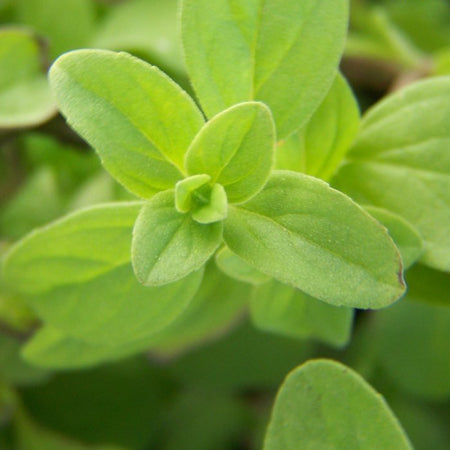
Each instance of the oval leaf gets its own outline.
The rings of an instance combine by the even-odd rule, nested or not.
[[[232,251],[257,269],[314,297],[337,306],[345,306],[374,309],[389,305],[402,295],[405,288],[402,278],[401,258],[387,231],[350,199],[321,181],[303,174],[286,171],[275,171],[262,191],[250,201],[239,207],[230,207],[229,215],[225,222],[224,235],[225,241]]]
[[[420,261],[439,270],[450,271],[450,234],[448,230],[450,209],[450,76],[430,79],[415,84],[387,98],[367,113],[363,120],[360,134],[348,156],[349,162],[342,167],[334,181],[335,185],[359,202],[385,208],[394,212],[408,220],[420,233],[424,239],[425,251]]]
[[[398,421],[382,397],[362,378],[355,372],[341,364],[330,360],[317,360],[308,362],[291,372],[285,380],[278,393],[265,439],[264,450],[296,450],[300,448],[370,450],[377,448],[385,450],[412,450],[412,447]]]
[[[186,169],[189,175],[206,174],[211,176],[211,184],[218,183],[224,186],[228,200],[232,203],[240,203],[247,200],[257,193],[264,185],[271,171],[274,157],[275,131],[270,111],[264,104],[256,102],[247,102],[232,107],[217,115],[206,124],[194,140],[186,154],[185,161]]]
[[[3,274],[6,282],[15,290],[25,294],[27,303],[43,321],[68,335],[84,341],[113,344],[122,344],[149,336],[168,325],[185,309],[197,290],[202,276],[202,272],[196,272],[181,281],[157,288],[144,288],[135,278],[130,262],[132,227],[142,203],[112,203],[93,207],[72,214],[48,226],[34,232],[14,246],[5,258]]]
[[[179,213],[174,206],[174,191],[167,191],[155,195],[141,210],[133,230],[132,251],[132,262],[135,273],[139,281],[147,286],[164,285],[178,280],[203,266],[219,246],[222,240],[222,223],[202,224],[193,220],[190,214]]]
[[[329,1],[325,0],[247,0],[236,2],[225,0],[184,0],[182,12],[182,31],[187,67],[200,101],[209,118],[232,105],[246,100],[259,100],[267,104],[273,112],[279,137],[285,137],[293,132],[309,119],[326,94],[334,79],[344,44],[347,28],[348,0]]]
[[[80,50],[65,54],[56,61],[50,71],[50,79],[59,107],[71,126],[95,148],[104,165],[114,177],[132,192],[146,198],[159,191],[171,188],[182,177],[184,153],[203,124],[202,115],[192,100],[184,91],[157,68],[127,54],[101,50]]]

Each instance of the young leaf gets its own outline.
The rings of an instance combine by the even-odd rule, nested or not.
[[[222,241],[222,223],[201,224],[193,220],[190,214],[184,214],[177,211],[174,204],[174,192],[170,190],[158,194],[148,201],[142,209],[137,219],[133,230],[132,251],[132,263],[136,276],[141,283],[148,286],[162,285],[177,281],[203,266],[216,250]]]
[[[405,300],[396,305],[384,311],[380,311],[376,316],[377,324],[375,340],[378,344],[378,361],[384,370],[400,389],[419,397],[431,400],[447,400],[450,396],[450,353],[449,349],[450,335],[450,307],[446,306],[440,306]]]
[[[307,121],[325,96],[333,81],[342,52],[347,28],[348,0],[325,1],[309,0],[248,0],[237,2],[226,0],[184,0],[182,6],[182,34],[188,70],[201,103],[208,118],[237,103],[250,100],[259,100],[267,104],[273,112],[279,138],[283,138],[292,133]]]
[[[370,450],[377,448],[388,450],[412,450],[412,447],[398,421],[382,397],[362,378],[355,372],[339,363],[329,360],[318,360],[308,362],[291,372],[285,380],[278,393],[265,439],[264,450],[296,450],[300,448],[321,449],[327,448],[361,450]]]
[[[100,50],[80,50],[65,54],[55,62],[50,71],[50,81],[60,108],[71,126],[97,150],[104,165],[114,177],[132,192],[146,198],[159,191],[171,188],[182,177],[184,153],[203,124],[202,115],[192,100],[185,92],[158,69],[127,54]]]
[[[356,99],[344,77],[338,74],[330,90],[322,103],[305,126],[281,143],[276,154],[277,168],[302,172],[326,180],[331,177],[344,157],[356,135],[359,127],[359,110]]]
[[[45,121],[56,113],[56,107],[52,99],[50,89],[44,73],[41,67],[41,52],[36,37],[24,29],[11,27],[0,30],[0,128],[17,128],[37,125]]]
[[[268,177],[272,168],[274,156],[275,134],[274,126],[270,111],[264,104],[256,102],[246,102],[232,107],[217,115],[206,124],[193,141],[185,157],[185,167],[189,175],[206,174],[211,176],[211,184],[218,183],[224,186],[228,199],[232,203],[240,203],[246,201],[254,195],[262,188]]]
[[[231,250],[255,268],[316,298],[334,305],[374,309],[389,305],[401,296],[405,288],[402,278],[401,258],[386,230],[345,195],[331,188],[324,182],[302,174],[286,171],[275,171],[262,191],[250,201],[238,207],[230,207],[224,230],[225,241]]]
[[[398,215],[382,208],[368,206],[364,208],[371,216],[375,218],[387,228],[392,238],[399,249],[402,257],[404,269],[407,269],[419,259],[423,251],[423,244],[422,239],[416,230],[404,219]]]
[[[269,281],[270,277],[264,273],[260,272],[251,266],[241,258],[232,252],[229,248],[225,246],[218,252],[216,254],[215,260],[220,270],[232,278],[248,283],[258,285]]]
[[[192,212],[192,218],[197,222],[201,224],[210,224],[222,221],[227,217],[228,211],[228,199],[224,187],[220,184],[214,184],[208,193],[208,199],[206,204],[202,204],[202,201]]]
[[[310,338],[317,339],[328,344],[338,347],[345,345],[349,340],[353,321],[353,310],[349,308],[335,307],[317,300],[291,287],[273,280],[254,289],[250,304],[251,317],[254,324],[260,329],[302,339]]]
[[[202,276],[202,272],[196,272],[181,281],[157,288],[145,288],[135,279],[130,262],[130,252],[132,228],[142,203],[112,203],[93,207],[72,214],[48,226],[34,232],[14,246],[5,258],[4,267],[4,279],[14,289],[26,295],[27,304],[47,323],[69,335],[86,341],[112,344],[125,343],[146,337],[166,326],[185,309],[197,290]]]
[[[419,232],[424,240],[425,250],[420,261],[439,270],[450,270],[450,234],[447,226],[450,213],[450,153],[448,149],[450,142],[450,77],[440,77],[419,82],[387,98],[367,113],[363,120],[360,134],[348,156],[349,162],[340,169],[333,184],[359,202],[381,207],[393,211],[408,220]]]

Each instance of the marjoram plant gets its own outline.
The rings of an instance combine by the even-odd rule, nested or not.
[[[441,76],[417,82],[386,97],[361,118],[357,101],[339,67],[348,29],[349,0],[182,0],[181,14],[182,36],[186,64],[193,92],[188,93],[158,68],[125,52],[91,49],[72,50],[57,58],[49,72],[49,81],[57,106],[69,125],[95,150],[103,166],[135,199],[105,203],[78,210],[32,232],[12,246],[4,259],[2,278],[36,314],[43,324],[22,351],[27,361],[42,367],[59,369],[88,367],[152,349],[175,350],[196,344],[224,329],[247,307],[253,324],[264,331],[300,338],[311,337],[338,348],[348,343],[355,309],[386,309],[405,295],[404,270],[411,268],[411,284],[426,271],[450,271],[450,236],[448,232],[450,195],[450,76]],[[291,373],[279,391],[265,437],[264,450],[335,449],[410,449],[411,444],[384,400],[354,371],[337,362],[325,359],[308,362]]]

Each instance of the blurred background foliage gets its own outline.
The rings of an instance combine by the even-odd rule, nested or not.
[[[213,315],[192,319],[202,331],[194,336],[184,324],[178,325],[171,339],[160,338],[146,354],[77,371],[76,356],[73,370],[53,370],[35,367],[24,361],[20,353],[22,345],[41,325],[18,297],[0,283],[0,449],[114,449],[215,450],[260,448],[276,390],[287,373],[308,358],[331,357],[352,366],[385,396],[418,450],[450,448],[450,310],[449,305],[450,279],[448,274],[417,265],[406,274],[412,281],[405,301],[380,312],[356,312],[351,342],[320,342],[321,330],[312,330],[310,339],[285,337],[257,330],[249,321],[245,304],[249,293],[237,282],[228,295],[232,302],[218,298],[215,304],[227,318],[221,325],[211,322]],[[96,155],[66,125],[54,106],[45,78],[46,70],[58,55],[72,49],[88,47],[127,51],[161,68],[190,92],[178,37],[177,0],[0,0],[0,255],[24,234],[66,213],[96,203],[133,198],[103,170]],[[387,94],[421,78],[450,74],[450,3],[446,0],[352,0],[349,37],[341,68],[356,94],[362,111]],[[198,301],[211,298],[211,290],[205,285]]]

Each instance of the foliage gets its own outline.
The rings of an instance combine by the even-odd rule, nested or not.
[[[450,417],[449,314],[450,123],[449,6],[444,1],[294,0],[131,0],[118,3],[104,0],[21,0],[0,2],[0,398],[0,449],[205,449],[262,448],[266,450],[410,448],[446,448],[450,440],[446,423]]]

